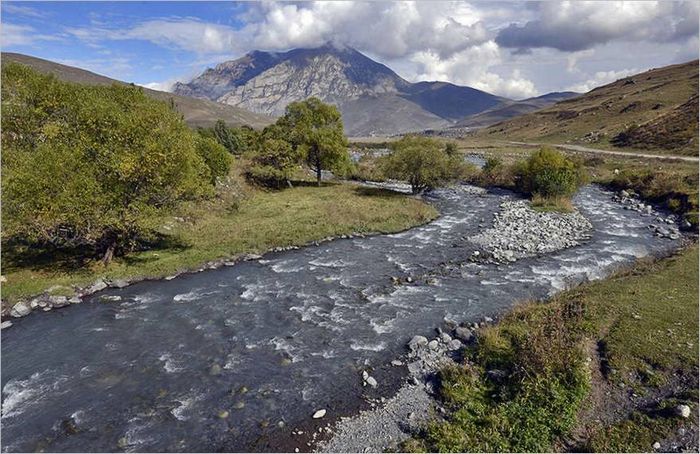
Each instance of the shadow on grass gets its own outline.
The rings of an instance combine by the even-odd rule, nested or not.
[[[383,197],[388,197],[392,198],[403,197],[410,195],[410,194],[403,193],[382,188],[369,187],[363,186],[359,186],[354,189],[355,194],[362,196]]]
[[[23,270],[44,271],[61,271],[66,272],[77,271],[88,266],[101,258],[100,254],[95,250],[94,246],[86,245],[71,247],[59,247],[49,244],[35,243],[19,240],[8,240],[2,242],[2,257],[3,273],[14,272]],[[177,237],[156,233],[151,238],[140,240],[134,250],[118,256],[118,259],[129,265],[155,260],[158,257],[142,257],[133,254],[136,252],[151,251],[168,251],[179,252],[192,247]]]

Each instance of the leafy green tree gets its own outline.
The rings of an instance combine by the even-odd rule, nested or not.
[[[286,130],[276,123],[265,128],[260,135],[260,140],[256,151],[250,153],[250,164],[246,172],[246,177],[256,184],[278,189],[284,186],[292,187],[291,180],[293,172],[300,163],[300,151],[294,148],[291,143],[285,140]]]
[[[2,195],[3,237],[63,246],[90,245],[101,254],[105,263],[109,263],[116,252],[134,247],[138,240],[152,231],[151,215],[180,201],[213,194],[212,171],[197,150],[197,138],[168,104],[146,97],[140,88],[128,86],[88,86],[65,83],[17,64],[3,64],[2,69],[2,127],[3,161]]]
[[[215,124],[213,131],[214,136],[219,144],[226,148],[231,154],[240,154],[242,146],[240,137],[235,132],[233,129],[228,127],[224,121],[219,119]]]
[[[457,155],[449,156],[439,141],[426,137],[408,135],[403,137],[392,144],[393,153],[383,159],[382,166],[384,174],[390,178],[407,181],[411,186],[413,193],[417,193],[460,178],[466,173],[467,167],[461,158]]]
[[[580,164],[566,157],[558,151],[548,147],[544,147],[531,155],[528,159],[517,166],[516,174],[518,178],[517,187],[520,191],[546,198],[571,196],[586,179],[585,172]]]
[[[317,98],[313,97],[306,100],[289,104],[286,109],[285,115],[278,120],[277,125],[285,129],[290,142],[295,150],[297,150],[312,170],[316,173],[317,183],[321,184],[322,170],[329,170],[338,173],[347,171],[351,165],[347,145],[347,140],[343,132],[343,125],[340,112],[335,106],[325,104]]]

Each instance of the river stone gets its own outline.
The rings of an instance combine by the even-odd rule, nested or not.
[[[229,412],[225,410],[222,410],[218,412],[218,417],[221,419],[225,419],[229,417]]]
[[[448,349],[452,351],[459,350],[461,347],[462,349],[462,344],[459,339],[454,339],[450,341],[448,345]]]
[[[687,405],[678,405],[675,409],[675,413],[679,416],[683,418],[687,418],[691,415],[691,410],[689,406]]]
[[[448,344],[452,339],[452,337],[448,334],[444,332],[443,331],[440,335],[440,339],[443,343]]]
[[[324,409],[320,409],[316,411],[312,416],[313,419],[318,419],[323,418],[326,414],[326,410]]]
[[[365,380],[367,384],[371,386],[372,388],[376,388],[378,385],[377,381],[372,376],[368,376],[366,380]]]
[[[468,328],[464,327],[459,327],[455,328],[454,333],[455,338],[465,343],[469,342],[473,339],[473,335],[472,331]]]
[[[129,284],[129,282],[123,279],[117,279],[111,281],[111,285],[112,287],[121,288],[127,287]]]
[[[103,279],[97,279],[91,286],[87,288],[85,293],[90,294],[106,289],[108,286]]]
[[[432,350],[436,350],[439,348],[439,344],[437,340],[431,340],[428,344],[428,348]]]
[[[22,317],[28,315],[31,311],[31,307],[25,302],[17,302],[12,308],[10,314],[13,317],[17,318]]]
[[[67,297],[63,296],[50,296],[48,299],[52,306],[56,307],[57,308],[65,306],[69,304],[70,304]]]
[[[362,377],[363,381],[367,381],[367,380],[369,377],[369,373],[367,371],[363,371],[362,373]]]
[[[71,298],[67,301],[71,304],[80,304],[82,301],[81,297],[75,296]]]
[[[419,348],[428,345],[428,340],[425,336],[416,335],[409,341],[408,346],[411,351],[415,351]]]
[[[244,408],[245,407],[245,403],[242,401],[238,401],[234,403],[233,408],[239,410]]]
[[[403,366],[404,363],[402,361],[398,360],[392,360],[391,363],[392,366],[394,366],[398,367]]]
[[[0,329],[4,329],[8,328],[12,326],[12,322],[8,320],[6,321],[2,321],[4,322],[0,323]]]
[[[217,364],[214,364],[210,367],[209,374],[214,376],[219,375],[220,375],[222,371],[221,366]]]

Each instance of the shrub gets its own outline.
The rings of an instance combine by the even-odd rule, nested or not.
[[[2,66],[2,125],[3,165],[2,192],[3,238],[45,243],[57,246],[90,246],[101,253],[105,262],[109,262],[116,251],[131,248],[139,238],[151,231],[149,223],[150,215],[179,201],[212,194],[212,171],[197,151],[197,136],[188,129],[181,117],[166,104],[146,97],[140,88],[129,86],[86,86],[61,82],[51,76],[42,75],[22,65],[7,64]],[[207,152],[216,173],[222,167],[215,157]]]
[[[416,136],[405,136],[392,144],[393,153],[382,159],[382,171],[389,178],[407,181],[411,186],[413,193],[417,193],[448,182],[464,178],[470,170],[468,166],[459,155],[448,155],[439,142],[431,138]]]
[[[564,197],[571,196],[585,181],[585,175],[580,164],[569,159],[557,151],[550,148],[544,148],[532,154],[527,161],[518,164],[516,168],[516,187],[522,192],[529,194],[538,194],[543,197]]]

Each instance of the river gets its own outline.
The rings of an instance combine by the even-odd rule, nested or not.
[[[678,246],[678,241],[654,237],[647,225],[653,220],[611,201],[611,194],[595,186],[584,187],[573,201],[594,226],[591,239],[577,247],[504,265],[471,263],[467,259],[475,248],[467,239],[489,225],[502,200],[515,196],[498,190],[479,195],[467,186],[434,191],[426,197],[442,212],[439,220],[398,234],[339,240],[287,252],[266,254],[263,259],[161,281],[142,282],[122,289],[111,289],[91,297],[82,304],[22,318],[2,332],[2,431],[3,451],[208,451],[261,449],[261,439],[288,430],[320,408],[330,409],[328,417],[361,394],[359,372],[366,367],[380,367],[404,352],[406,341],[416,334],[428,335],[446,319],[469,321],[503,312],[517,300],[543,297],[582,280],[602,278],[619,265],[650,254],[665,254]],[[120,301],[105,302],[104,296],[120,296]],[[401,278],[403,283],[395,286],[391,278]]]

